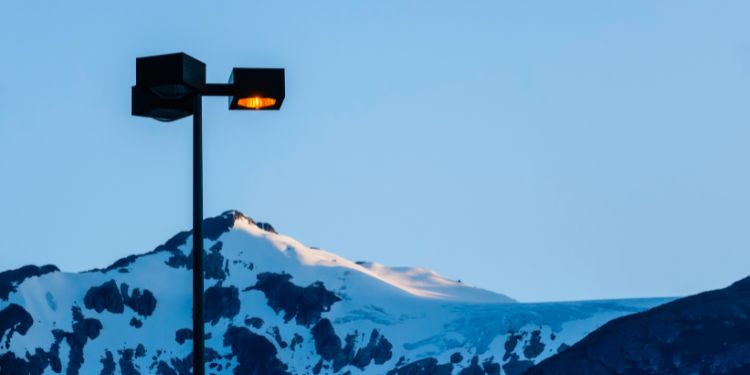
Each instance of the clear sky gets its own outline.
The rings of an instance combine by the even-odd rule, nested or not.
[[[225,99],[205,98],[205,213],[212,216],[234,207],[311,246],[322,247],[351,259],[432,268],[441,274],[527,301],[682,295],[722,286],[750,274],[750,30],[748,1],[242,1],[54,1],[4,0],[0,8],[0,270],[32,263],[53,263],[70,272],[100,267],[128,254],[148,251],[191,223],[190,118],[167,124],[130,116],[130,87],[135,83],[135,57],[183,50],[207,63],[209,81],[224,82],[233,66],[286,68],[287,96],[281,112],[227,112]]]

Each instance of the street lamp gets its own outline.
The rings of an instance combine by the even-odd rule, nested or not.
[[[204,352],[205,354],[203,311],[204,289],[202,221],[203,217],[202,176],[202,96],[224,96],[229,97],[229,110],[279,110],[285,97],[284,69],[252,68],[234,68],[227,84],[208,84],[205,79],[206,64],[184,53],[170,54],[136,58],[136,85],[132,87],[132,115],[152,118],[164,122],[168,122],[193,115],[193,375],[205,375]]]

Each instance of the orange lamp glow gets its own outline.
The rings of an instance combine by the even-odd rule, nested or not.
[[[251,97],[241,98],[237,100],[237,105],[245,108],[254,109],[260,109],[270,107],[276,104],[276,98],[260,97],[254,96],[256,97]]]

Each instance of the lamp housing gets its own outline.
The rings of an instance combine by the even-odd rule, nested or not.
[[[203,90],[206,83],[206,64],[184,53],[168,54],[136,58],[136,87],[151,90],[157,95],[165,99],[179,99]]]
[[[233,68],[232,72],[229,79],[232,94],[229,98],[229,110],[279,110],[285,97],[285,80],[283,68]]]
[[[194,111],[193,104],[193,96],[189,95],[176,99],[166,99],[158,95],[151,90],[137,86],[133,86],[131,90],[132,99],[131,102],[131,112],[133,116],[149,117],[164,122],[170,122],[192,115]]]

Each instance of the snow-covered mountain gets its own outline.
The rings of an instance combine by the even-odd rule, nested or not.
[[[645,299],[548,303],[518,303],[510,297],[450,280],[426,269],[402,267],[395,268],[368,262],[352,262],[333,253],[308,247],[289,237],[277,233],[270,224],[258,223],[236,211],[204,220],[206,297],[205,310],[208,374],[520,374],[535,363],[565,349],[611,319],[660,305],[669,299]],[[181,232],[149,253],[126,257],[106,268],[80,273],[60,272],[55,266],[30,266],[0,273],[0,375],[49,374],[191,374],[191,232]]]

